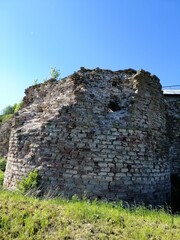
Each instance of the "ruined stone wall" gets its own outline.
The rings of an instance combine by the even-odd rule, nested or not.
[[[75,194],[82,196],[85,192],[90,198],[124,199],[122,200],[159,204],[169,200],[170,194],[170,163],[167,157],[166,118],[166,110],[163,96],[158,78],[142,70],[138,72],[132,69],[114,72],[109,70],[96,69],[92,70],[81,68],[81,70],[60,81],[51,80],[46,83],[32,87],[26,90],[26,96],[24,100],[24,108],[15,116],[11,134],[7,166],[5,176],[4,187],[14,189],[18,181],[32,170],[37,168],[41,177],[41,183],[42,191],[46,192],[50,191],[55,194],[64,193],[66,197]]]
[[[176,94],[172,95],[173,94],[165,94],[165,96],[164,96],[167,103],[167,132],[169,139],[169,159],[171,162],[171,172],[172,174],[176,174],[180,176],[180,95]]]
[[[10,134],[11,130],[12,120],[9,120],[4,123],[0,124],[0,158],[3,157],[7,157],[9,146],[9,142]]]

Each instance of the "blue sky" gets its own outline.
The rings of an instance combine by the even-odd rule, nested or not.
[[[43,79],[48,78],[51,67],[57,67],[61,72],[61,76],[64,77],[76,71],[82,66],[89,68],[93,68],[97,67],[115,70],[130,68],[147,70],[159,77],[162,85],[180,85],[180,0],[65,0],[33,0],[29,1],[21,0],[0,0],[0,110],[11,104],[18,102],[23,98],[25,88],[33,84],[34,80],[38,78],[38,82],[43,82]]]

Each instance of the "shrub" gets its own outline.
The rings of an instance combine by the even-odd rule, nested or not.
[[[12,106],[10,106],[10,105],[5,108],[2,113],[4,114],[0,115],[0,123],[3,123],[11,119],[14,115],[14,113],[18,112],[22,107],[23,106],[23,102],[21,101],[20,103],[16,103]]]
[[[3,173],[5,171],[6,165],[6,159],[2,158],[1,160],[0,158],[0,169]]]
[[[7,115],[12,114],[14,113],[14,109],[12,105],[11,107],[10,105],[6,107],[3,111],[3,115]]]
[[[23,177],[21,181],[18,183],[17,188],[18,188],[20,192],[24,194],[24,193],[31,192],[33,190],[37,189],[39,185],[39,175],[37,169],[33,170],[35,171],[30,172],[28,176],[27,177]]]
[[[3,123],[9,120],[13,117],[13,114],[8,114],[6,115],[0,115],[0,123]]]
[[[14,104],[13,109],[14,107],[14,113],[18,112],[22,107],[23,103],[22,101],[19,103]]]
[[[0,172],[0,188],[2,188],[3,184],[4,177],[4,173],[1,169]]]

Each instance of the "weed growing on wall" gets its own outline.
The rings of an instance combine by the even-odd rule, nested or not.
[[[6,165],[6,159],[2,158],[0,160],[0,169],[3,173],[5,171]]]
[[[50,74],[50,78],[57,79],[55,80],[60,80],[61,79],[60,74],[61,76],[60,71],[59,69],[56,69],[56,67],[51,67]],[[38,78],[36,78],[33,83],[33,86],[38,86],[36,85],[41,84],[41,81],[39,82]],[[50,79],[47,77],[43,79],[43,83],[45,83]]]
[[[55,68],[51,67],[51,71],[50,74],[52,78],[59,80],[60,78],[60,70],[59,70]]]
[[[2,188],[3,184],[4,177],[4,173],[1,169],[0,172],[0,190]]]
[[[4,179],[4,174],[6,166],[6,159],[2,158],[0,160],[0,190],[2,188]]]
[[[37,189],[39,185],[39,179],[40,179],[37,169],[33,170],[35,171],[30,172],[28,176],[27,177],[23,177],[21,181],[17,184],[17,187],[20,192],[24,194],[30,191]]]

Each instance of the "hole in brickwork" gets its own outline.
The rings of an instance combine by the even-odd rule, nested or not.
[[[119,96],[113,95],[111,95],[110,98],[109,107],[108,105],[109,111],[114,112],[122,110],[121,109],[120,103],[120,99]]]
[[[117,101],[112,101],[114,100],[110,101],[109,105],[109,109],[113,112],[115,112],[121,110],[121,108],[118,103]]]
[[[131,165],[127,165],[128,171],[129,173],[131,170],[132,166]]]
[[[117,82],[112,82],[112,86],[115,87],[117,86]]]

